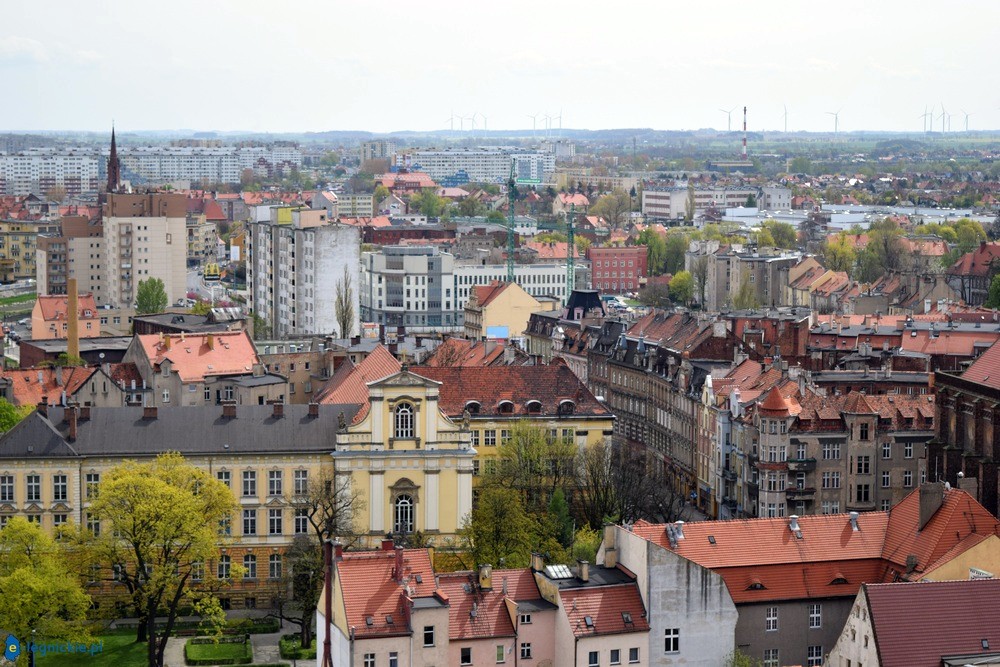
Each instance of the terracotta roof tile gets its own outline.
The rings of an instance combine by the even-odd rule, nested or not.
[[[607,410],[564,362],[557,364],[533,366],[442,367],[423,366],[412,369],[416,374],[442,383],[439,392],[439,407],[449,417],[461,416],[469,401],[479,402],[479,415],[500,415],[500,401],[512,401],[513,410],[503,416],[522,417],[530,415],[551,416],[558,415],[562,401],[573,401],[573,416],[611,416]],[[541,404],[538,412],[529,411],[529,401],[537,401]]]
[[[13,403],[20,406],[30,405],[34,406],[40,404],[43,396],[47,397],[46,403],[51,406],[60,405],[62,401],[62,392],[65,391],[71,398],[80,388],[98,369],[92,367],[63,367],[60,372],[53,368],[37,368],[10,370],[3,371],[2,377],[10,380]],[[61,383],[56,380],[61,377]]]
[[[515,635],[514,628],[505,600],[505,596],[494,575],[494,589],[487,591],[478,588],[476,572],[458,572],[438,575],[438,586],[449,598],[449,639],[456,640],[492,637],[511,637]]]
[[[393,577],[395,566],[395,553],[391,551],[373,551],[369,552],[346,552],[337,567],[344,600],[347,625],[355,628],[356,637],[364,638],[410,634],[407,618],[403,611],[406,594],[405,585],[397,582]],[[412,599],[434,596],[435,578],[427,549],[404,549],[403,554],[403,574],[407,583],[413,590]],[[387,622],[387,616],[392,616],[392,625]]]
[[[880,664],[886,667],[940,667],[943,656],[985,654],[982,642],[986,641],[993,655],[1000,649],[1000,606],[996,603],[1000,596],[1000,579],[962,581],[878,584],[865,587]]]
[[[53,321],[63,321],[67,319],[68,305],[68,297],[64,295],[39,295],[36,302],[41,310],[42,317],[46,322]],[[98,319],[98,313],[95,299],[92,293],[78,294],[78,315],[80,320],[91,319]],[[89,311],[89,317],[84,315]]]
[[[353,404],[362,406],[353,419],[353,423],[358,423],[367,415],[369,407],[368,383],[379,380],[399,372],[402,366],[389,350],[382,345],[378,345],[356,366],[348,360],[340,366],[328,382],[317,394],[315,400],[320,403],[331,404]]]
[[[635,583],[604,586],[595,586],[561,590],[560,597],[571,628],[576,637],[643,632],[649,631],[644,605]],[[623,612],[630,616],[631,623],[626,622]],[[587,618],[592,619],[590,624],[586,623]]]
[[[137,335],[136,340],[153,367],[158,371],[162,363],[168,360],[183,382],[199,382],[210,376],[237,375],[250,374],[259,360],[255,348],[246,331],[197,334]]]
[[[972,363],[962,375],[962,379],[996,388],[1000,388],[1000,345],[994,344]]]

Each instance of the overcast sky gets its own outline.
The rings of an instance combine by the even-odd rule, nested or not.
[[[897,0],[782,2],[759,0],[613,2],[533,0],[389,2],[212,0],[89,2],[85,0],[4,0],[0,6],[0,79],[3,83],[0,130],[104,130],[114,121],[123,130],[169,129],[281,131],[446,129],[451,115],[486,115],[489,129],[531,128],[530,114],[561,115],[564,128],[651,127],[657,129],[726,128],[724,109],[749,106],[749,129],[782,129],[786,104],[789,130],[833,130],[832,111],[840,110],[840,130],[920,130],[925,106],[952,113],[951,130],[963,129],[967,110],[971,129],[1000,129],[1000,89],[998,85],[1000,0],[932,2]],[[743,122],[734,111],[733,129]]]

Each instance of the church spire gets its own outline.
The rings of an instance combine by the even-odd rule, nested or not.
[[[115,131],[113,125],[112,130],[110,152],[107,167],[107,193],[117,192],[120,186],[121,177],[120,170],[120,160],[118,156],[117,151]]]

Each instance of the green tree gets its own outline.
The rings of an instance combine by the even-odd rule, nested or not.
[[[799,156],[800,157],[793,158],[790,164],[790,173],[812,174],[812,163],[807,157]]]
[[[0,398],[0,432],[4,432],[8,431],[21,421],[25,417],[33,411],[34,407],[29,405],[23,406],[15,406],[4,398]]]
[[[271,324],[256,312],[252,312],[251,315],[253,326],[253,333],[252,333],[254,340],[268,340],[271,336]]]
[[[490,210],[486,216],[487,221],[493,223],[502,224],[506,224],[507,220],[501,212],[497,210]]]
[[[521,493],[528,511],[540,513],[545,511],[552,494],[572,477],[572,465],[575,454],[575,446],[571,440],[549,432],[527,420],[520,420],[511,424],[509,436],[501,442],[497,450],[497,465],[494,471],[488,475],[488,482],[514,489]]]
[[[666,243],[663,237],[652,229],[645,229],[640,234],[638,238],[639,244],[647,247],[647,268],[650,275],[659,275],[663,274],[666,260]]]
[[[736,649],[725,658],[724,667],[760,667],[762,662],[750,656],[739,649]]]
[[[736,309],[745,310],[755,308],[759,305],[753,285],[745,278],[744,278],[735,297],[733,299],[733,305]]]
[[[683,234],[670,234],[666,240],[664,252],[664,273],[675,274],[683,270],[685,265],[685,258],[689,245],[689,241],[687,236]]]
[[[466,197],[459,202],[457,206],[459,215],[465,217],[475,217],[483,214],[484,206],[479,200],[473,197]]]
[[[136,306],[136,312],[140,315],[163,312],[166,308],[168,304],[168,298],[165,289],[164,282],[158,278],[151,277],[139,282],[137,287]]]
[[[335,316],[338,324],[340,337],[346,339],[351,337],[355,320],[354,297],[353,283],[349,268],[345,265],[341,279],[337,281],[335,303]]]
[[[0,628],[24,641],[36,634],[39,641],[85,641],[89,639],[85,624],[87,612],[92,599],[83,590],[79,577],[67,567],[67,559],[63,548],[37,525],[15,515],[0,532],[0,583]]]
[[[189,312],[195,315],[207,315],[211,312],[212,306],[208,301],[200,300],[200,299],[195,301],[194,305],[191,307]]]
[[[857,257],[853,243],[849,240],[848,235],[844,232],[840,232],[832,241],[828,241],[823,245],[821,253],[823,265],[828,269],[834,271],[844,271],[849,273],[853,272]]]
[[[625,220],[625,217],[631,209],[631,200],[628,193],[622,189],[616,188],[611,193],[602,196],[590,207],[590,214],[605,218],[613,228],[620,228]]]
[[[566,499],[565,494],[561,488],[556,488],[552,495],[548,509],[548,513],[555,525],[556,537],[562,546],[568,548],[572,546],[574,534],[574,525]]]
[[[444,213],[447,203],[444,199],[437,195],[433,189],[425,188],[422,192],[412,195],[410,200],[409,207],[411,211],[416,210],[428,217],[439,217]]]
[[[775,240],[767,227],[762,227],[756,234],[756,242],[759,247],[773,247],[776,245]]]
[[[753,194],[749,194],[744,205],[748,208],[755,208],[757,205],[757,199]]]
[[[385,186],[381,184],[376,185],[374,189],[373,198],[375,205],[377,206],[388,197],[389,197],[391,193],[389,189]]]
[[[144,463],[128,460],[109,471],[100,485],[96,500],[91,504],[90,513],[101,524],[101,532],[93,540],[98,563],[116,564],[115,579],[126,587],[139,620],[136,641],[148,641],[148,664],[152,667],[162,667],[166,643],[173,630],[182,600],[193,599],[205,610],[219,607],[211,583],[224,584],[213,576],[205,576],[206,564],[217,561],[220,554],[220,525],[231,518],[237,508],[229,488],[203,469],[188,464],[180,454],[170,453]],[[166,616],[166,622],[158,629],[155,622],[156,615]]]
[[[668,308],[671,304],[669,286],[658,283],[653,284],[649,284],[638,292],[638,300],[645,305],[656,308]]]
[[[984,304],[984,307],[989,308],[1000,309],[1000,273],[999,275],[994,276],[991,282],[987,298]]]
[[[487,484],[480,491],[478,503],[460,531],[463,545],[476,565],[486,564],[499,565],[502,559],[506,567],[526,567],[530,562],[530,555],[535,542],[538,525],[525,509],[522,497],[516,490],[497,485]]]
[[[699,255],[692,263],[691,273],[694,279],[695,287],[700,303],[704,308],[708,278],[708,265],[709,267],[708,257],[704,255]]]
[[[907,266],[909,258],[902,241],[902,231],[894,221],[888,219],[872,223],[868,231],[868,242],[858,255],[858,268],[856,278],[862,282],[873,282],[889,271],[903,271]]]
[[[674,275],[671,280],[669,286],[671,296],[675,301],[686,305],[690,303],[694,293],[694,281],[690,272],[682,270]]]
[[[334,167],[340,163],[340,155],[333,151],[326,151],[320,161],[321,165],[328,167]]]
[[[689,223],[693,221],[696,212],[695,195],[695,188],[693,182],[689,182],[687,198],[685,206],[685,221]]]
[[[769,231],[776,247],[788,249],[793,249],[797,247],[798,243],[797,233],[794,226],[788,223],[772,220],[768,220],[763,223],[763,227]]]

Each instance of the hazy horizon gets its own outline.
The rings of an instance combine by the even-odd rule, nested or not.
[[[899,0],[872,3],[850,0],[839,5],[720,1],[696,6],[646,2],[555,5],[515,0],[500,7],[443,1],[376,12],[368,2],[295,2],[281,15],[263,1],[175,2],[166,7],[114,1],[37,3],[13,0],[0,9],[0,72],[13,96],[0,112],[0,131],[102,132],[114,124],[123,132],[173,131],[267,133],[356,132],[430,132],[470,126],[473,113],[477,129],[542,131],[548,114],[554,127],[605,129],[646,128],[665,131],[727,130],[726,110],[732,109],[732,131],[742,128],[742,106],[749,107],[749,131],[783,131],[787,106],[787,131],[832,132],[838,110],[840,132],[922,132],[924,110],[933,106],[934,132],[940,133],[942,106],[950,116],[950,132],[972,131],[1000,129],[1000,94],[984,75],[996,58],[991,27],[1000,22],[1000,3],[973,0],[930,11]]]

